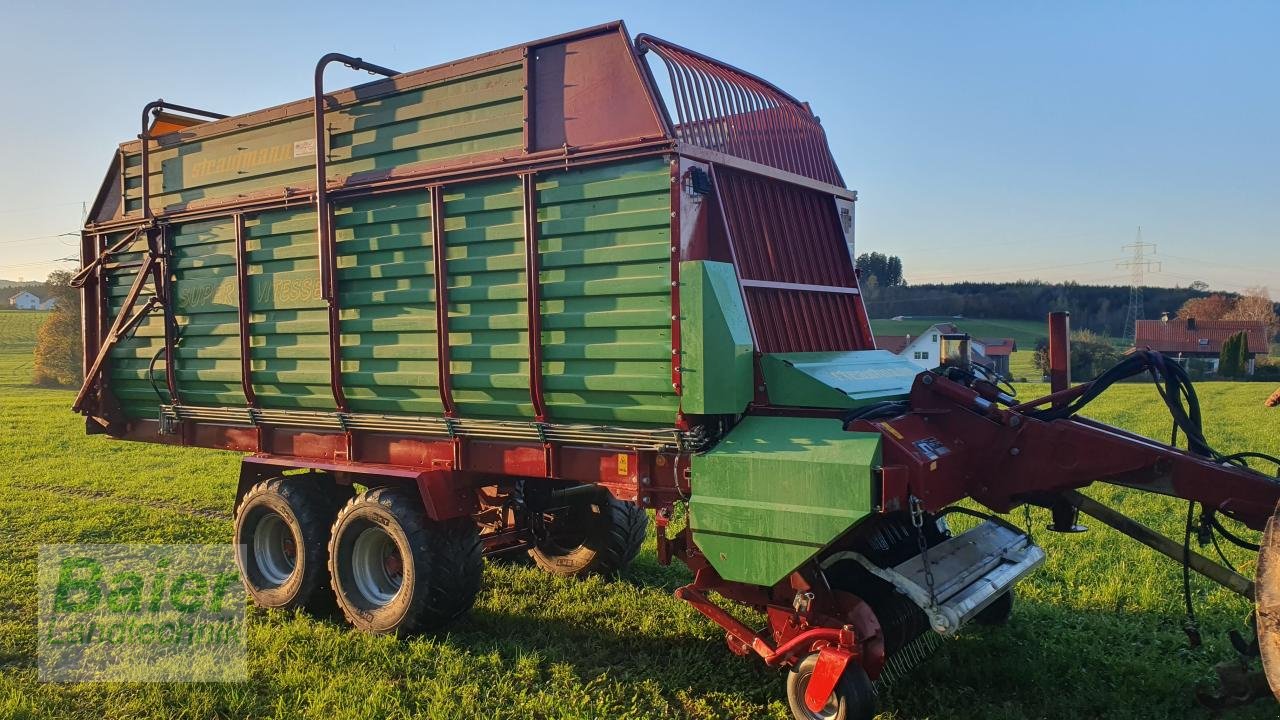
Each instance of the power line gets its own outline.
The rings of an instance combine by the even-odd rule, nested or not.
[[[42,206],[37,206],[7,209],[0,209],[0,215],[24,214],[28,213],[39,212],[50,209],[55,208],[76,205],[83,205],[83,201],[68,201],[66,202],[54,203]]]
[[[62,232],[64,233],[49,234],[18,239],[0,240],[0,244],[8,244],[29,242],[37,240],[71,236],[79,237],[81,233],[75,232]]]
[[[1148,248],[1154,255],[1156,251],[1156,244],[1143,242],[1141,226],[1138,226],[1136,242],[1122,246],[1122,251],[1132,251],[1132,258],[1116,264],[1118,269],[1129,269],[1131,273],[1130,298],[1126,320],[1124,340],[1136,342],[1136,321],[1144,318],[1143,297],[1144,271],[1159,272],[1161,268],[1160,262],[1146,259],[1145,254]]]
[[[52,265],[64,262],[79,262],[79,258],[69,257],[12,264],[0,264],[0,268],[13,269],[17,269]]]
[[[1171,255],[1166,253],[1163,257],[1183,260],[1201,265],[1211,265],[1229,269],[1240,270],[1255,273],[1270,275],[1273,271],[1272,269],[1264,266],[1255,266],[1251,267],[1194,258],[1178,255]]]
[[[1086,266],[1114,262],[1113,259],[1098,260],[1048,265],[1039,265],[1007,268],[1009,267],[994,268],[989,270],[973,272],[935,273],[925,273],[921,275],[914,275],[910,278],[913,282],[927,284],[940,279],[978,277],[1011,273],[1045,271],[1061,268]]]

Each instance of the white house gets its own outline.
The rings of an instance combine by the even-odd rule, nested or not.
[[[9,298],[9,303],[13,308],[23,310],[35,310],[41,308],[41,301],[39,297],[28,291],[23,290]]]
[[[941,360],[941,336],[945,334],[956,334],[964,331],[951,323],[937,323],[916,336],[881,335],[876,337],[878,347],[895,353],[911,361],[923,370],[937,368]],[[1012,339],[982,339],[970,337],[970,351],[971,359],[994,369],[1004,375],[1008,375],[1009,353],[1017,347]]]
[[[882,335],[877,337],[877,345],[911,361],[923,370],[936,368],[940,363],[940,335],[961,332],[951,323],[939,323],[928,328],[917,336],[908,335],[902,336]],[[974,343],[971,339],[971,350]]]

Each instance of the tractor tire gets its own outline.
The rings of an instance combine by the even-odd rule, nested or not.
[[[329,565],[336,601],[347,621],[356,628],[369,633],[405,635],[438,629],[470,609],[480,588],[483,563],[477,525],[467,517],[438,521],[428,518],[418,497],[394,488],[375,488],[353,498],[339,512],[330,536]]]
[[[555,513],[545,532],[528,553],[538,567],[547,572],[564,577],[582,577],[593,575],[613,577],[626,568],[638,553],[644,541],[648,524],[648,515],[642,508],[609,495],[597,501],[578,503]]]
[[[328,570],[327,565],[329,531],[337,511],[333,498],[338,488],[308,475],[270,479],[257,483],[242,498],[235,513],[234,528],[234,543],[237,547],[236,558],[242,581],[250,598],[259,607],[288,610],[322,605],[327,599]]]
[[[993,602],[973,617],[973,623],[985,626],[1001,626],[1007,624],[1011,616],[1014,606],[1014,597],[1013,590],[1009,589],[996,598]]]
[[[871,682],[863,669],[851,661],[838,681],[826,706],[822,711],[816,713],[809,709],[805,701],[805,695],[819,656],[815,653],[808,656],[789,672],[786,683],[788,703],[795,720],[873,720],[876,713],[876,694]]]

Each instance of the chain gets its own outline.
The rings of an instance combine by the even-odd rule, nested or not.
[[[930,608],[935,611],[938,607],[935,590],[935,582],[931,564],[928,553],[928,543],[923,529],[924,515],[921,501],[915,495],[909,497],[909,504],[912,523],[916,531],[919,550],[923,562],[927,589],[929,596]]]

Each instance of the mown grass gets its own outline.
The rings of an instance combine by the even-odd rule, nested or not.
[[[0,717],[137,718],[269,717],[274,718],[786,718],[783,675],[729,654],[717,629],[670,594],[690,577],[682,567],[657,565],[651,537],[640,557],[620,581],[565,581],[528,568],[490,563],[475,610],[444,633],[407,640],[361,635],[330,618],[252,611],[248,628],[250,680],[235,684],[44,684],[36,681],[35,564],[39,544],[68,542],[227,543],[238,459],[230,453],[119,442],[84,435],[81,420],[67,411],[72,393],[0,383]],[[884,720],[999,718],[1208,718],[1193,702],[1193,685],[1210,677],[1213,664],[1232,655],[1224,633],[1243,624],[1249,610],[1247,602],[1197,579],[1193,591],[1207,643],[1191,651],[1183,634],[1179,568],[1104,527],[1071,537],[1039,531],[1048,519],[1038,511],[1033,521],[1050,560],[1021,587],[1014,619],[1006,628],[967,630],[883,696]],[[1211,441],[1225,449],[1280,451],[1279,415],[1260,406],[1269,389],[1260,385],[1217,383],[1201,387]],[[1167,420],[1147,386],[1127,384],[1097,403],[1093,415],[1156,437],[1167,434]],[[1091,494],[1178,538],[1184,504],[1102,486]],[[1276,717],[1275,704],[1259,704],[1221,716],[1238,720]],[[1229,551],[1244,573],[1252,573],[1252,561],[1241,552]]]

